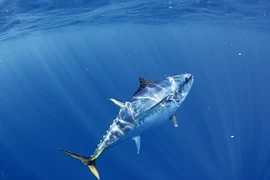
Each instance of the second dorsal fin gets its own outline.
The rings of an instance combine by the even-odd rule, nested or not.
[[[140,86],[139,87],[136,92],[135,92],[133,96],[135,95],[143,89],[149,85],[153,83],[153,81],[149,79],[145,78],[139,77]]]

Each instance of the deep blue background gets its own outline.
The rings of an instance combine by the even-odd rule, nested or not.
[[[177,113],[179,127],[175,128],[169,121],[159,127],[144,133],[141,137],[141,152],[137,156],[135,143],[131,141],[117,147],[105,153],[96,161],[102,180],[111,179],[195,180],[199,179],[212,180],[270,180],[270,115],[269,108],[270,72],[270,39],[269,28],[253,27],[239,23],[223,24],[185,22],[159,24],[105,23],[94,26],[81,26],[73,25],[43,33],[35,29],[36,33],[14,38],[0,42],[0,172],[10,169],[3,179],[8,180],[22,179],[33,180],[80,179],[94,179],[86,166],[56,150],[60,147],[85,155],[91,155],[96,146],[118,112],[119,108],[109,101],[111,97],[127,101],[139,86],[138,77],[145,77],[155,80],[168,76],[185,73],[193,73],[195,80],[193,86],[187,98]]]

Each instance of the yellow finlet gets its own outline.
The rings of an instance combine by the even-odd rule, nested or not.
[[[98,157],[101,153],[103,150],[104,149],[101,150],[91,158],[92,161],[98,158]]]

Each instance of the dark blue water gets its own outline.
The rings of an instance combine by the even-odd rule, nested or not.
[[[137,0],[127,1],[45,0],[36,1],[32,0],[0,0],[0,172],[4,180],[26,179],[30,180],[95,179],[86,166],[56,150],[60,147],[85,155],[91,154],[120,109],[107,99],[112,97],[126,101],[136,91],[139,85],[138,77],[146,77],[157,81],[167,75],[173,75],[185,73],[193,73],[195,80],[193,86],[187,98],[177,113],[179,127],[175,129],[169,120],[161,126],[144,133],[141,137],[141,152],[137,156],[135,143],[130,141],[105,153],[96,161],[102,180],[110,179],[179,180],[270,180],[270,174],[270,79],[270,30],[269,25],[270,5],[268,1],[229,0],[213,1],[174,0],[170,1],[145,1]]]

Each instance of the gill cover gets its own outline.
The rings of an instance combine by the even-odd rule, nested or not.
[[[79,155],[69,151],[62,149],[59,148],[60,151],[64,152],[64,153],[69,155],[74,158],[81,161],[82,163],[88,167],[97,180],[100,180],[100,177],[98,171],[96,167],[96,162],[95,162],[97,157],[93,158],[86,156]]]

